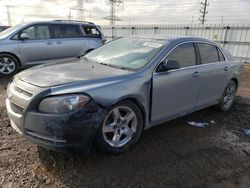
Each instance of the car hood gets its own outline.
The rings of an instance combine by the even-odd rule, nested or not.
[[[124,70],[107,66],[81,59],[82,60],[78,60],[67,62],[55,63],[49,64],[33,67],[35,68],[28,69],[18,74],[19,79],[30,84],[40,87],[49,87],[76,82],[87,80],[95,80],[102,79],[124,75],[132,73],[131,71]]]

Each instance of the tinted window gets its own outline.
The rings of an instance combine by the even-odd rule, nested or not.
[[[98,29],[96,27],[92,26],[83,26],[83,30],[84,30],[86,36],[91,37],[100,37],[100,33]]]
[[[193,43],[186,43],[188,44],[183,44],[174,49],[167,57],[168,60],[174,60],[178,62],[179,62],[181,68],[184,67],[192,66],[196,65],[196,56],[195,49]]]
[[[27,28],[22,31],[22,33],[27,33],[29,35],[29,39],[32,40],[45,39],[49,39],[50,37],[50,33],[49,26],[45,25],[34,25],[36,26],[32,26]]]
[[[218,50],[219,57],[220,61],[225,61],[225,57],[224,56],[219,48],[217,48]]]
[[[56,25],[53,25],[54,37],[57,38],[77,38],[81,37],[81,34],[80,29],[78,25],[67,25],[60,24]]]
[[[210,63],[219,62],[219,58],[218,54],[217,49],[215,46],[207,44],[203,44],[199,43],[198,46],[200,52],[202,64],[206,64]]]

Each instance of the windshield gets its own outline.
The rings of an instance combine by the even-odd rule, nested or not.
[[[113,41],[91,52],[84,57],[88,59],[95,62],[109,66],[131,70],[137,70],[142,68],[151,61],[162,48],[165,44],[164,40],[151,39],[141,38],[122,38]]]
[[[1,32],[0,33],[0,39],[2,39],[8,36],[14,32],[23,25],[25,24],[20,24],[15,26],[14,26],[7,29]]]

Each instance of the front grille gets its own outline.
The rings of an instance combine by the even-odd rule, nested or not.
[[[7,92],[7,96],[9,103],[9,107],[11,111],[18,115],[22,116],[28,103],[29,103],[34,94],[28,90],[26,89],[22,89],[25,87],[23,83],[18,80],[19,81],[12,81],[10,85]]]
[[[14,86],[14,90],[19,93],[30,98],[34,95],[30,92],[20,88],[21,87],[19,87],[15,85]]]
[[[12,82],[10,86],[10,91],[11,93],[16,95],[20,97],[21,98],[26,99],[24,100],[29,100],[33,95],[33,93],[22,88],[18,86],[13,82]]]
[[[16,104],[10,101],[10,106],[13,112],[18,113],[16,114],[22,115],[24,110],[24,108],[20,106],[19,106]]]

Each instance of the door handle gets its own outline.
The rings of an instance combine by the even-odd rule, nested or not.
[[[48,45],[52,45],[54,43],[50,41],[49,41],[45,43]]]
[[[193,77],[199,77],[200,76],[200,72],[197,71],[193,73]]]
[[[226,65],[224,68],[224,71],[228,71],[229,69]]]
[[[62,41],[58,41],[55,43],[60,44],[62,43]]]

